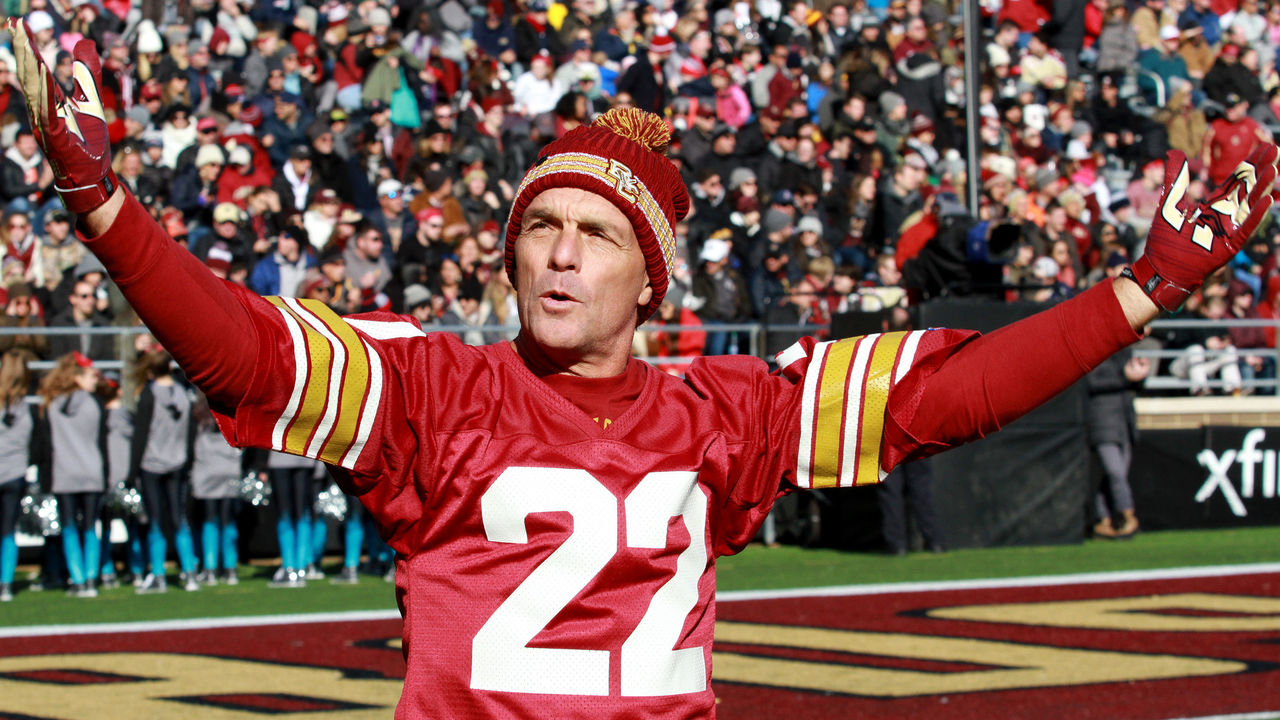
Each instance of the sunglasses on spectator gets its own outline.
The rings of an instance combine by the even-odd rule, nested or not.
[[[93,293],[74,293],[72,297],[83,299],[89,299],[94,297]]]

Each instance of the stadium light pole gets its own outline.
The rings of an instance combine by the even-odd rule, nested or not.
[[[980,0],[963,0],[964,51],[965,55],[965,108],[967,151],[966,174],[967,203],[970,215],[976,219],[978,215],[981,178],[979,163],[979,92],[981,73],[982,30],[980,18]]]

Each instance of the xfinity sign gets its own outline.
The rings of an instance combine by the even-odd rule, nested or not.
[[[1183,429],[1143,429],[1135,444],[1130,477],[1137,513],[1145,530],[1231,528],[1280,524],[1280,426],[1209,426]]]
[[[1260,448],[1268,433],[1263,428],[1253,428],[1246,432],[1239,447],[1219,451],[1206,447],[1198,453],[1197,459],[1208,475],[1194,496],[1197,503],[1204,503],[1215,495],[1219,495],[1226,503],[1232,514],[1238,517],[1247,517],[1248,507],[1245,501],[1254,498],[1275,499],[1277,495],[1277,450]]]

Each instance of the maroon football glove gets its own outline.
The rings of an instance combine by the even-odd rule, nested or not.
[[[1132,266],[1128,274],[1160,308],[1167,311],[1177,310],[1202,283],[1205,277],[1225,264],[1247,241],[1272,206],[1271,191],[1276,178],[1277,145],[1268,143],[1257,146],[1227,180],[1204,202],[1194,202],[1186,196],[1190,175],[1184,153],[1175,150],[1168,153],[1164,186],[1159,207],[1148,235],[1145,253]]]
[[[25,22],[19,18],[8,18],[6,26],[12,36],[17,75],[25,96],[33,132],[51,167],[55,178],[54,185],[68,211],[77,216],[85,214],[106,202],[118,184],[111,167],[110,145],[105,115],[98,90],[101,79],[100,63],[95,44],[91,39],[78,41],[73,54],[74,91],[69,98],[64,94],[37,50],[34,39]]]

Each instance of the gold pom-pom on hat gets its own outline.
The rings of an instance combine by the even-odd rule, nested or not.
[[[659,116],[634,107],[626,108],[616,107],[610,109],[592,122],[590,126],[605,128],[620,136],[633,141],[659,154],[665,154],[671,140],[671,129],[663,119]]]

